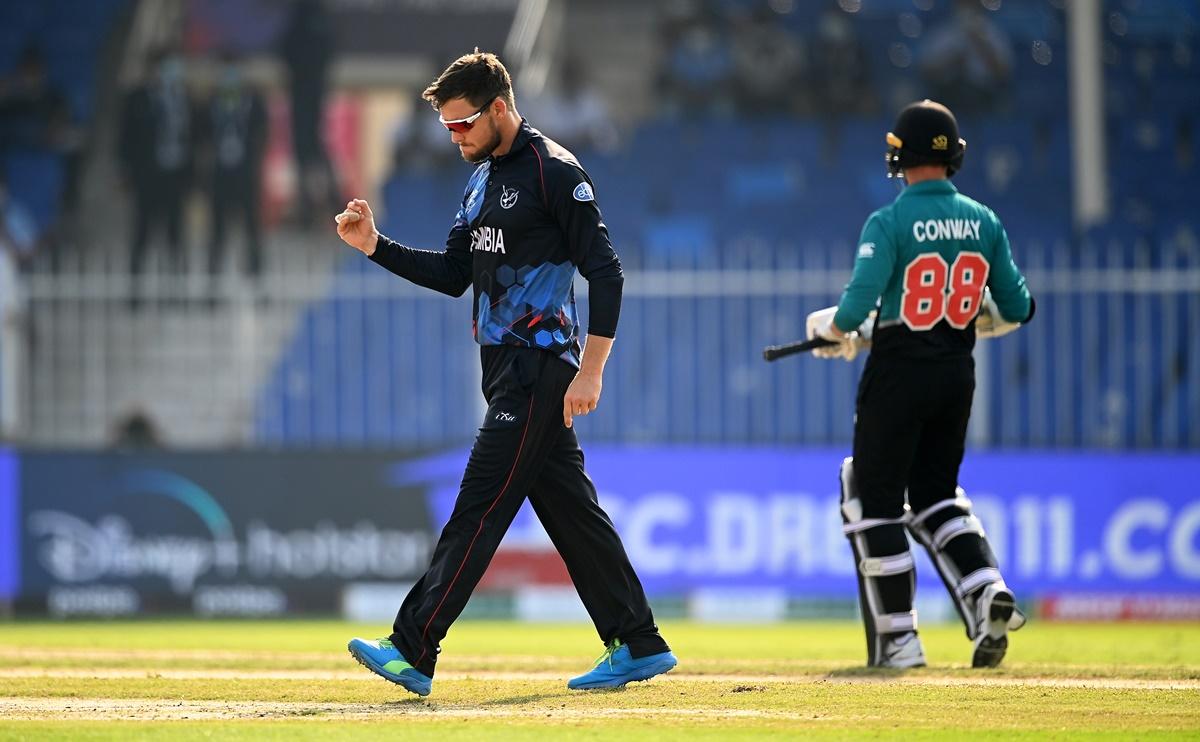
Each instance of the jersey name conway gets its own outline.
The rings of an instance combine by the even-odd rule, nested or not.
[[[1011,321],[1024,321],[1030,311],[1030,295],[1012,257],[1006,233],[991,209],[959,193],[949,180],[931,180],[907,186],[892,203],[874,212],[864,225],[857,250],[853,275],[841,298],[834,321],[839,328],[854,329],[879,305],[871,354],[913,357],[952,357],[970,354],[975,342],[974,320],[979,311],[983,286],[989,287],[1003,317]]]
[[[917,221],[913,223],[912,228],[913,238],[920,242],[948,239],[960,240],[967,239],[978,241],[981,237],[979,232],[981,220],[977,219],[931,219],[923,221]]]

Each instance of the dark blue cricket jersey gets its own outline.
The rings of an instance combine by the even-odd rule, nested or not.
[[[381,236],[370,259],[410,281],[457,297],[474,285],[474,336],[480,345],[511,345],[548,350],[578,368],[581,354],[573,281],[576,268],[589,282],[590,306],[589,334],[614,338],[619,314],[623,281],[620,263],[601,218],[590,179],[571,153],[523,122],[508,153],[482,162],[470,178],[443,252],[414,250]]]

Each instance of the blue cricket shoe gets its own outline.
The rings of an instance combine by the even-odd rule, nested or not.
[[[617,688],[634,681],[642,681],[669,671],[677,665],[677,658],[669,651],[634,659],[628,647],[617,640],[613,640],[589,672],[568,681],[568,689],[586,689]]]
[[[414,668],[394,646],[390,639],[369,640],[354,638],[348,644],[349,653],[362,665],[376,674],[420,696],[428,696],[431,691],[432,679]]]

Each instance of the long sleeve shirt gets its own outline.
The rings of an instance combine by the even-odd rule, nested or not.
[[[470,178],[443,251],[414,250],[381,236],[371,260],[419,285],[457,297],[474,286],[474,336],[481,345],[509,344],[551,351],[578,368],[581,354],[573,281],[576,270],[589,282],[590,311],[589,334],[614,338],[619,317],[623,280],[620,262],[612,246],[596,202],[593,183],[571,153],[523,122],[507,154],[482,161]]]
[[[872,355],[894,354],[910,357],[939,357],[969,355],[975,343],[974,321],[980,309],[984,287],[988,286],[1004,320],[1023,323],[1032,316],[1033,302],[1025,281],[1014,262],[1005,230],[991,209],[959,193],[949,180],[930,180],[907,186],[892,203],[874,212],[865,224],[859,241],[853,275],[842,296],[833,322],[844,331],[856,329],[878,305]]]

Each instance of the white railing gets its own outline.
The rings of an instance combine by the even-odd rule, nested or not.
[[[21,410],[18,439],[44,445],[97,446],[111,442],[121,417],[141,410],[157,421],[168,444],[192,446],[434,446],[471,440],[479,421],[478,356],[470,337],[470,299],[448,300],[368,265],[327,278],[316,274],[274,273],[258,295],[244,288],[227,290],[210,303],[206,279],[145,284],[140,305],[130,306],[130,278],[116,274],[33,275],[26,284],[23,378],[15,406],[8,391],[0,409]],[[800,337],[806,312],[835,302],[849,270],[801,269],[795,259],[767,255],[735,270],[629,270],[620,330],[599,414],[585,421],[585,436],[611,441],[737,444],[844,444],[851,434],[854,392],[861,360],[852,365],[796,358],[768,365],[761,360],[762,346]],[[1083,255],[1081,265],[1069,266],[1065,250],[1032,246],[1018,257],[1040,307],[1033,323],[1013,336],[978,345],[979,386],[971,434],[975,444],[1012,446],[1195,448],[1200,444],[1200,287],[1200,260],[1185,254],[1170,268],[1129,266],[1115,247]],[[578,287],[586,326],[586,284]]]

